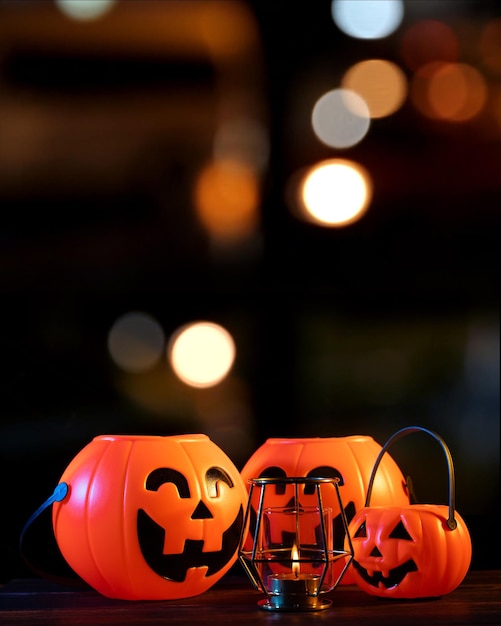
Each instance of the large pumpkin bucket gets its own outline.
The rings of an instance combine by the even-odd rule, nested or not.
[[[136,600],[164,600],[188,597],[200,594],[216,583],[236,561],[247,496],[247,492],[237,468],[225,453],[204,434],[170,436],[106,435],[96,437],[75,456],[64,472],[52,496],[34,513],[21,533],[21,548],[28,526],[45,509],[52,505],[52,527],[57,544],[65,560],[78,576],[103,595],[114,598]]]
[[[283,438],[268,439],[249,459],[242,469],[241,474],[249,491],[252,478],[274,478],[278,481],[267,490],[264,506],[277,507],[287,507],[289,498],[283,479],[295,477],[316,478],[337,478],[344,511],[348,523],[359,508],[363,507],[368,483],[372,468],[381,450],[381,445],[369,435],[351,435],[343,437]],[[409,505],[409,494],[404,475],[389,453],[382,461],[373,496],[374,501],[381,505]],[[332,508],[334,547],[339,550],[344,549],[346,537],[338,502],[333,489],[322,486],[324,506]],[[306,506],[315,504],[314,490],[307,484],[300,487],[300,505]],[[257,489],[251,497],[251,533],[254,527],[258,506]],[[341,581],[343,585],[353,584],[351,565]],[[344,566],[340,560],[336,565],[340,573]]]
[[[453,460],[448,446],[438,434],[420,426],[410,426],[395,432],[383,446],[374,464],[367,491],[365,506],[359,510],[348,526],[354,553],[352,568],[354,581],[363,590],[370,594],[386,598],[422,598],[442,596],[454,590],[463,580],[470,566],[472,551],[470,535],[465,523],[455,508],[455,478]],[[440,445],[446,457],[448,474],[448,505],[412,504],[405,506],[371,506],[371,497],[375,476],[382,458],[393,443],[406,435],[418,432],[423,432],[435,439]]]

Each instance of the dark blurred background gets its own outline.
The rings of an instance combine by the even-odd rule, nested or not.
[[[79,14],[52,0],[0,1],[0,349],[0,464],[3,500],[0,527],[0,582],[31,574],[18,556],[17,541],[24,522],[51,493],[67,464],[96,434],[206,432],[240,467],[266,438],[369,434],[382,444],[397,429],[414,423],[437,431],[448,443],[456,465],[457,507],[472,531],[475,568],[500,567],[496,522],[499,518],[499,236],[501,185],[501,8],[496,1],[403,1],[403,18],[391,34],[373,40],[349,35],[334,22],[331,1],[115,1],[101,12]],[[121,366],[110,348],[110,334],[123,317],[136,311],[147,317],[163,334],[163,355],[176,331],[197,319],[221,324],[233,337],[237,353],[231,370],[221,382],[202,388],[181,382],[164,356],[149,367]],[[368,133],[355,145],[339,149],[321,142],[312,130],[311,113],[317,98],[340,85],[347,68],[366,59],[386,59],[402,69],[407,85],[404,101],[393,114],[372,121]],[[321,225],[300,217],[291,198],[300,172],[332,157],[361,163],[372,177],[373,193],[366,214],[348,226]],[[457,121],[424,110],[421,102],[423,74],[409,63],[408,31],[422,22],[444,25],[453,36],[453,60],[424,27],[414,53],[429,63],[454,61],[473,70],[482,98],[476,113]],[[419,438],[396,445],[393,455],[425,501],[446,503],[445,467],[433,442]]]

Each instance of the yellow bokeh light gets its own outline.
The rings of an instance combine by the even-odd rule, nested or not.
[[[236,353],[235,343],[230,333],[221,326],[211,322],[202,321],[185,325],[176,331],[171,337],[168,348],[168,359],[175,374],[185,383],[193,387],[204,388],[216,385],[226,377],[233,365]]]
[[[378,59],[370,59],[358,63],[349,68],[342,78],[342,87],[357,93],[362,97],[368,107],[371,118],[382,118],[390,115],[401,107],[407,95],[407,80],[403,71],[395,64],[389,61]]]
[[[320,163],[311,168],[303,178],[300,187],[301,204],[306,218],[319,224],[326,226],[340,227],[348,225],[360,219],[367,209],[372,196],[372,183],[368,172],[360,164],[344,159],[331,159]]]
[[[233,240],[252,235],[258,226],[258,209],[259,193],[257,177],[255,171],[249,167],[236,161],[222,160],[209,163],[200,173],[195,184],[195,207],[197,215],[201,223],[212,236],[219,239]]]

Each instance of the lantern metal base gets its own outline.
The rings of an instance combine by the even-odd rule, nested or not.
[[[332,605],[332,601],[325,598],[321,598],[317,596],[307,596],[273,595],[258,602],[259,609],[273,611],[313,611],[324,610],[328,608]]]

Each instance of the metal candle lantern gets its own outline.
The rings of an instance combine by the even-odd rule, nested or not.
[[[262,608],[277,611],[315,611],[328,608],[332,603],[322,595],[336,588],[353,558],[353,550],[348,532],[348,525],[339,491],[337,478],[294,477],[250,478],[249,498],[239,548],[239,559],[255,588],[268,596],[257,604]],[[332,509],[323,506],[322,488],[334,490],[337,498],[346,540],[345,549],[334,549]],[[290,499],[285,507],[265,506],[265,492],[270,486],[274,486]],[[306,491],[316,495],[316,506],[301,506],[300,495]],[[339,575],[334,573],[334,564],[341,559],[346,561]],[[258,507],[256,513],[252,505],[256,490],[258,490]]]

